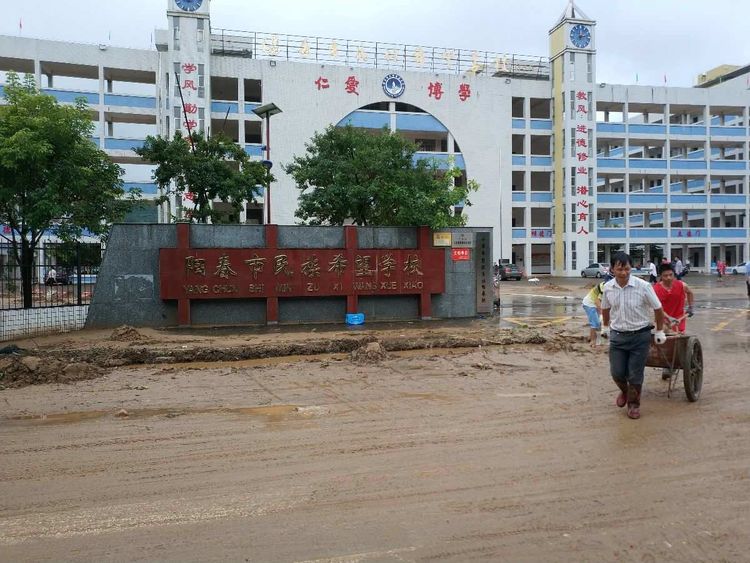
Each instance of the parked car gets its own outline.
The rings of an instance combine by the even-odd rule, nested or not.
[[[602,278],[602,277],[606,276],[609,271],[609,266],[605,264],[601,263],[592,263],[581,271],[581,277],[585,278],[590,277]]]
[[[743,262],[735,266],[726,268],[728,272],[735,275],[740,274],[745,275],[747,271],[748,264],[747,262]]]
[[[511,263],[509,264],[502,264],[500,267],[499,276],[501,280],[507,280],[512,279],[518,281],[522,279],[522,273],[516,264]]]

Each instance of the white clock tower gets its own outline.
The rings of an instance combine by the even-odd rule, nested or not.
[[[170,139],[178,130],[187,138],[189,132],[210,132],[211,115],[210,68],[211,49],[210,44],[210,0],[168,0],[167,14],[168,20],[168,35],[165,51],[161,53],[158,79],[160,95],[159,100],[159,118],[161,135]],[[162,220],[180,219],[193,208],[192,194],[186,193],[184,198],[173,193],[161,208]]]
[[[553,271],[555,275],[574,275],[596,259],[596,218],[595,207],[596,185],[596,164],[595,131],[596,119],[595,86],[595,22],[586,16],[571,0],[560,20],[550,31],[550,51],[554,112],[554,160],[555,164],[554,185],[554,250]]]
[[[164,105],[168,108],[166,123],[170,123],[167,134],[171,136],[175,131],[180,130],[185,134],[189,131],[206,131],[210,126],[210,16],[209,9],[211,0],[168,0],[169,39],[167,63],[169,67],[163,70],[162,77],[165,82],[163,91],[168,102]]]

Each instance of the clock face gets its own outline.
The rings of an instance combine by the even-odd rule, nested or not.
[[[177,6],[181,9],[189,12],[193,12],[200,8],[204,0],[176,0]]]
[[[570,34],[570,39],[573,45],[579,48],[584,48],[588,46],[591,40],[591,33],[589,27],[582,24],[577,24],[572,27]]]

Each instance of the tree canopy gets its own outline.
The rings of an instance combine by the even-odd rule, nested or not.
[[[295,214],[303,223],[341,225],[350,222],[359,225],[396,226],[425,225],[435,228],[464,225],[466,216],[454,214],[453,209],[457,204],[471,205],[468,199],[469,193],[479,188],[473,180],[463,186],[455,185],[455,180],[462,172],[454,166],[442,171],[435,161],[414,159],[418,146],[397,134],[385,130],[377,134],[350,126],[340,127],[331,126],[322,133],[316,133],[306,147],[306,154],[297,157],[283,169],[294,179],[301,192],[298,209]]]
[[[226,218],[212,206],[212,202],[218,200],[230,204],[238,214],[244,201],[255,201],[260,191],[259,187],[266,185],[272,178],[267,168],[260,162],[251,160],[242,147],[218,134],[209,138],[198,132],[193,132],[191,137],[184,137],[178,130],[172,139],[149,136],[142,147],[134,151],[145,159],[156,164],[154,178],[162,190],[161,201],[167,201],[170,194],[176,194],[183,198],[192,199],[194,206],[184,217],[176,216],[175,219],[190,218],[194,222],[205,223],[210,219],[214,222],[220,222]]]
[[[105,234],[112,222],[124,216],[132,202],[125,197],[121,179],[122,169],[111,161],[90,139],[95,127],[84,100],[80,99],[73,105],[59,105],[54,97],[40,93],[32,77],[28,75],[23,79],[10,71],[4,89],[7,104],[0,107],[0,223],[8,227],[0,238],[11,243],[15,259],[21,266],[25,308],[31,306],[32,263],[35,249],[44,232],[50,232],[65,240],[76,239],[86,230],[94,234]]]

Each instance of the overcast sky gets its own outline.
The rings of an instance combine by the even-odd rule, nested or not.
[[[563,13],[568,0],[420,0],[212,0],[212,28],[234,29],[459,48],[542,56],[548,56],[547,32]],[[666,74],[669,86],[693,86],[696,74],[723,63],[742,65],[750,63],[750,42],[748,38],[750,3],[735,0],[581,0],[577,6],[597,22],[598,82],[634,84],[637,73],[640,84],[662,85]],[[166,0],[0,0],[0,34],[42,38],[143,48],[151,46],[153,28],[166,28]]]

